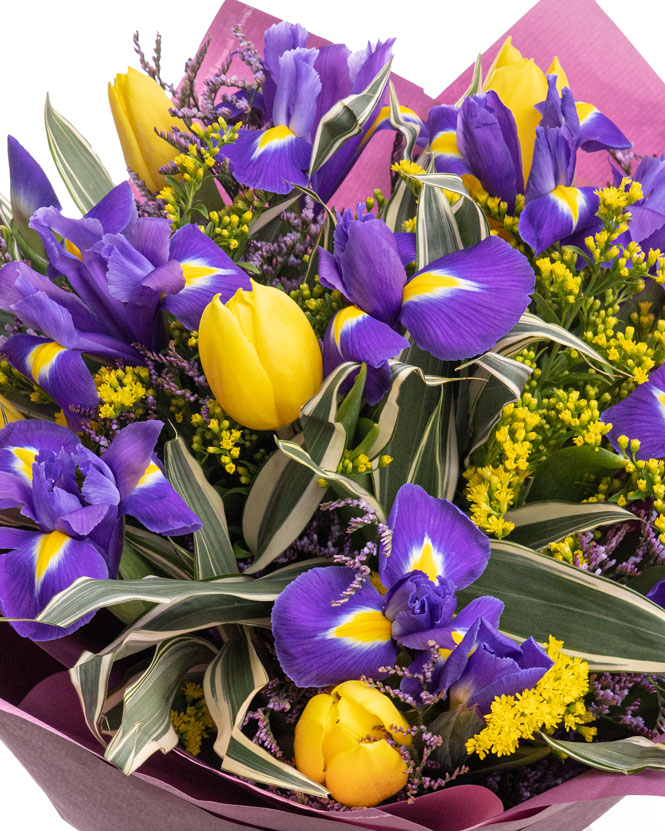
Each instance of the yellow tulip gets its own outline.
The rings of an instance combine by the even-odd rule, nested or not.
[[[0,428],[4,427],[7,424],[16,421],[25,419],[24,417],[4,396],[0,395]]]
[[[186,126],[183,121],[169,115],[171,100],[157,82],[148,76],[129,67],[127,74],[117,74],[113,84],[109,84],[109,102],[127,166],[139,175],[151,191],[158,192],[166,183],[165,177],[158,173],[158,169],[171,161],[178,152],[174,147],[155,133],[154,128],[165,132],[176,126],[184,130]]]
[[[347,681],[335,687],[330,694],[317,694],[307,704],[295,728],[294,747],[296,767],[312,779],[326,786],[334,799],[342,804],[354,807],[370,807],[376,805],[401,790],[407,783],[406,763],[398,751],[384,739],[389,735],[397,744],[411,745],[411,736],[393,728],[408,730],[409,724],[387,696],[359,681]],[[360,741],[370,736],[373,741]]]
[[[523,173],[525,185],[530,171],[537,128],[542,115],[535,109],[535,105],[545,100],[547,93],[547,80],[545,74],[532,59],[525,58],[512,44],[510,35],[503,44],[490,68],[483,86],[484,91],[492,90],[496,92],[501,100],[512,112],[516,122],[521,149]],[[568,84],[566,76],[556,56],[549,69],[547,74],[557,74],[557,88],[559,92]]]
[[[236,422],[253,429],[272,430],[288,424],[298,418],[300,408],[321,389],[322,363],[321,351],[315,334],[303,311],[284,291],[252,282],[252,291],[240,290],[225,304],[216,296],[204,310],[199,327],[199,353],[204,373],[219,404]]]

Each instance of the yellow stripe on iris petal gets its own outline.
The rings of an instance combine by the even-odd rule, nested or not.
[[[390,122],[390,106],[387,105],[382,107],[377,117],[361,141],[361,146],[365,144],[369,140],[379,127]],[[404,120],[411,123],[416,123],[422,126],[422,120],[416,112],[405,106],[399,105],[399,111]]]
[[[258,142],[252,158],[254,158],[270,147],[289,141],[296,136],[294,132],[286,125],[278,125],[265,131]]]
[[[391,641],[391,623],[379,610],[360,610],[348,616],[345,622],[334,628],[331,632],[331,637],[347,639],[362,644],[367,644],[379,641]]]
[[[219,272],[218,268],[210,266],[200,261],[192,260],[180,262],[185,282],[185,288],[189,288],[194,286],[201,280],[205,280],[205,278],[213,276]]]
[[[63,552],[70,538],[61,531],[55,530],[48,534],[41,537],[36,546],[35,581],[38,588],[50,566]]]
[[[584,122],[587,118],[597,111],[597,108],[593,105],[588,103],[580,102],[576,102],[576,107],[578,116],[580,123]]]
[[[578,201],[580,193],[578,189],[574,187],[559,185],[552,191],[552,195],[561,203],[565,205],[569,211],[572,217],[574,228],[577,224],[579,213],[579,205]]]
[[[450,634],[456,646],[460,644],[463,639],[466,632],[455,630]],[[450,655],[454,649],[441,648],[438,650],[440,655],[443,659],[447,659]]]
[[[423,273],[414,277],[411,281],[406,284],[403,291],[403,303],[413,300],[417,300],[432,294],[447,294],[452,290],[460,289],[470,291],[482,291],[481,287],[472,281],[461,278],[448,274],[441,270],[423,272]]]
[[[333,333],[335,342],[338,348],[340,348],[340,340],[342,331],[346,325],[354,326],[362,317],[368,316],[362,310],[354,306],[349,306],[340,310],[335,317],[333,327]]]
[[[161,470],[156,464],[150,463],[137,483],[136,487],[146,486],[152,484],[157,477],[161,475]]]
[[[32,468],[38,452],[35,448],[27,447],[9,447],[8,449],[13,453],[16,459],[13,465],[15,471],[29,482],[32,482]]]
[[[35,347],[29,354],[27,358],[27,364],[30,371],[35,382],[39,383],[41,377],[49,372],[50,368],[59,355],[66,349],[56,342],[48,342]]]
[[[436,155],[453,155],[460,158],[461,156],[457,143],[456,131],[452,130],[440,133],[432,140],[430,147],[431,151]]]
[[[409,561],[407,571],[415,570],[419,570],[425,573],[432,582],[437,582],[437,577],[443,573],[443,559],[441,554],[435,550],[429,537],[425,536],[421,549],[412,551]]]
[[[69,240],[65,239],[64,242],[64,246],[66,251],[80,260],[82,260],[82,255],[80,249],[73,243]]]

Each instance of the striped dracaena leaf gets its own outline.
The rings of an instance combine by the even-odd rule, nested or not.
[[[362,129],[372,116],[382,97],[390,75],[390,62],[388,62],[362,92],[350,95],[338,102],[323,116],[318,125],[311,152],[309,174],[310,178],[346,141],[361,133]]]
[[[554,501],[532,502],[519,508],[506,512],[505,520],[515,523],[515,527],[510,536],[511,541],[534,549],[538,549],[572,534],[594,529],[599,526],[625,521],[635,521],[635,515],[623,508],[611,503],[586,503],[582,504]]]
[[[469,87],[455,104],[456,107],[460,107],[465,98],[476,94],[482,90],[482,55],[478,54],[474,65],[472,77]]]
[[[159,645],[149,666],[124,692],[124,709],[121,724],[105,751],[105,759],[128,775],[134,771],[157,751],[168,752],[178,744],[178,738],[170,720],[171,703],[184,675],[193,668],[206,666],[218,651],[207,641],[197,637],[184,636],[171,639]]]
[[[468,453],[483,445],[500,419],[502,410],[507,404],[518,400],[533,370],[524,364],[493,352],[488,352],[466,365],[472,369],[468,383],[469,389],[470,424],[472,443]]]
[[[416,234],[417,257],[416,262],[417,270],[422,270],[430,263],[452,252],[460,250],[463,246],[460,234],[449,202],[444,190],[440,187],[428,186],[423,186],[418,199]]]
[[[195,554],[194,559],[194,578],[200,580],[217,577],[222,575],[238,573],[238,566],[229,535],[223,500],[219,494],[207,480],[201,466],[191,454],[182,438],[178,437],[167,442],[164,449],[165,465],[169,481],[177,492],[198,517],[202,524],[201,529],[193,533]]]
[[[157,570],[151,573],[161,576],[165,576],[180,580],[194,579],[194,557],[188,550],[181,547],[170,539],[143,529],[130,526],[125,527],[125,538],[131,545],[134,550]]]
[[[404,138],[403,158],[411,160],[413,158],[413,154],[420,131],[420,126],[416,123],[407,121],[403,118],[395,89],[393,83],[389,80],[388,84],[389,88],[389,121],[392,127],[399,132]]]
[[[375,419],[380,427],[377,438],[368,455],[372,457],[381,451],[392,458],[390,464],[373,472],[373,482],[376,499],[388,512],[401,485],[408,482],[422,485],[432,495],[451,499],[454,494],[459,472],[459,464],[455,418],[454,394],[448,383],[454,379],[425,374],[422,368],[404,363],[392,362],[392,386]],[[440,361],[432,366],[442,366]]]
[[[249,493],[243,515],[243,535],[246,543],[256,558],[248,570],[249,574],[262,570],[289,546],[305,528],[325,494],[325,489],[320,487],[314,473],[286,456],[278,450],[261,469]],[[345,363],[336,368],[325,380],[319,393],[301,409],[302,434],[295,437],[294,442],[305,445],[308,454],[316,464],[327,470],[336,470],[346,445],[347,435],[345,425],[336,421],[340,387],[351,373],[358,369],[359,364]]]
[[[319,796],[327,796],[327,791],[291,766],[279,760],[251,741],[242,731],[242,725],[250,705],[257,692],[269,681],[269,676],[262,664],[253,645],[249,631],[243,627],[239,636],[228,641],[208,667],[204,679],[204,690],[206,703],[217,728],[218,733],[214,748],[222,760],[222,770],[276,787],[284,787]]]
[[[656,743],[642,736],[632,736],[622,740],[607,742],[573,742],[556,739],[543,733],[537,733],[536,737],[554,749],[590,767],[603,771],[627,774],[632,774],[647,770],[665,770],[665,745]]]
[[[45,109],[45,123],[48,142],[55,164],[74,202],[82,213],[86,213],[104,197],[113,187],[112,179],[86,140],[68,121],[53,108],[47,95]]]
[[[528,312],[523,314],[519,321],[512,330],[499,340],[493,350],[508,357],[517,354],[528,344],[541,340],[550,340],[576,350],[589,359],[611,370],[610,364],[594,349],[573,334],[557,324],[545,321],[536,315]]]
[[[477,581],[459,592],[460,606],[479,596],[492,595],[506,603],[501,620],[501,630],[516,641],[522,641],[532,636],[540,643],[547,643],[550,634],[563,641],[565,653],[584,658],[592,670],[657,673],[665,670],[665,610],[638,593],[613,581],[587,572],[507,540],[491,542],[492,553],[486,569]]]
[[[244,597],[227,594],[196,592],[157,605],[121,633],[117,638],[98,654],[84,652],[70,674],[82,704],[84,715],[89,728],[102,741],[98,725],[104,710],[110,674],[115,661],[132,655],[175,637],[229,624],[241,624],[269,627],[272,602],[260,596]],[[291,564],[272,573],[279,581],[267,595],[278,594],[285,585],[305,570],[323,563],[322,559],[313,559],[304,563]],[[250,582],[261,583],[263,579],[244,582],[244,589]],[[209,582],[189,585],[210,586]]]

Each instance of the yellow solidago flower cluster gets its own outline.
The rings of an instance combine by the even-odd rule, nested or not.
[[[515,204],[514,215],[508,214],[508,204],[497,197],[490,196],[481,186],[471,190],[471,195],[484,211],[490,221],[490,225],[494,230],[505,231],[511,237],[510,241],[514,242],[514,238],[518,237],[518,228],[519,218],[524,206],[524,194],[517,194]]]
[[[186,751],[194,755],[199,755],[203,740],[209,737],[215,726],[205,702],[203,690],[200,684],[186,681],[181,690],[185,700],[185,707],[182,711],[170,710],[170,720],[175,730]]]
[[[242,451],[251,447],[257,440],[257,435],[229,420],[215,399],[209,399],[206,403],[206,414],[196,413],[192,415],[191,422],[195,429],[191,444],[193,452],[204,460],[210,455],[217,457],[219,463],[229,475],[237,475],[240,484],[250,484],[255,466],[243,463],[240,457]]]
[[[344,305],[344,300],[340,292],[336,289],[332,290],[321,285],[318,274],[314,279],[314,283],[311,287],[305,282],[300,284],[298,288],[290,292],[290,297],[300,306],[318,337],[323,338],[329,322],[337,311]]]
[[[503,695],[494,699],[491,706],[491,712],[485,716],[486,727],[467,742],[466,747],[470,754],[477,753],[482,760],[489,752],[499,756],[510,755],[517,750],[521,739],[533,739],[536,731],[552,732],[558,727],[568,730],[576,730],[589,742],[596,735],[596,728],[583,726],[593,720],[593,715],[585,708],[584,697],[589,690],[588,664],[578,657],[571,658],[560,651],[564,643],[550,636],[546,651],[554,663],[534,687],[514,696]]]
[[[144,413],[145,407],[141,405],[147,397],[154,396],[155,392],[151,386],[149,372],[146,367],[126,366],[122,368],[103,367],[93,376],[100,400],[99,413],[102,418],[116,418],[122,413],[132,412],[139,416]]]
[[[582,287],[582,277],[577,273],[575,266],[577,255],[572,249],[564,248],[562,253],[553,251],[549,256],[537,258],[536,265],[538,270],[536,274],[536,290],[553,306],[563,319],[567,307],[575,303]]]

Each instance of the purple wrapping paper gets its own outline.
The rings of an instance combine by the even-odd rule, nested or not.
[[[454,786],[407,803],[334,814],[305,808],[210,768],[179,750],[151,758],[134,776],[126,777],[103,760],[103,751],[84,725],[79,703],[63,667],[70,667],[83,649],[99,650],[115,635],[119,624],[102,612],[92,623],[67,638],[38,646],[18,637],[7,625],[0,626],[0,737],[39,783],[63,817],[81,831],[143,831],[157,827],[162,831],[232,831],[249,828],[270,831],[466,831],[483,828],[487,831],[582,831],[624,795],[665,795],[665,773],[651,771],[629,777],[591,771],[503,813],[499,799],[487,789],[472,785]],[[555,53],[560,57],[575,95],[590,101],[615,121],[634,142],[638,153],[661,153],[665,124],[665,86],[618,29],[592,0],[543,0],[507,32],[525,56],[534,58],[545,71]],[[202,77],[235,46],[230,27],[239,22],[248,37],[262,47],[264,30],[277,19],[234,0],[226,0],[205,36],[211,41],[203,66]],[[377,134],[331,202],[340,207],[355,203],[378,185],[387,191],[391,134]],[[603,184],[609,176],[605,154],[580,154],[585,157],[578,167],[578,184]],[[424,116],[435,101],[408,80],[393,76],[399,100]],[[453,104],[469,83],[470,68],[435,100]],[[503,41],[505,34],[482,57],[486,69]],[[309,41],[316,46],[328,42],[314,35]]]

